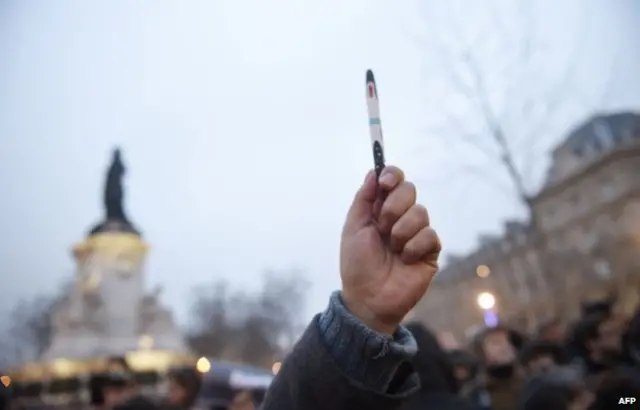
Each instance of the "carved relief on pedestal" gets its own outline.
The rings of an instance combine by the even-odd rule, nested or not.
[[[172,313],[161,305],[158,297],[159,291],[154,295],[148,295],[143,298],[140,304],[140,315],[141,319],[140,326],[140,333],[161,334],[171,334],[177,332],[173,319]]]
[[[85,307],[83,321],[86,328],[92,333],[102,335],[106,332],[106,319],[104,309],[104,304],[101,296],[97,293],[84,294],[83,301]]]

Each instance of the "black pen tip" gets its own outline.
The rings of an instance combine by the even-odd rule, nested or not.
[[[368,69],[366,73],[366,83],[367,83],[371,82],[375,84],[374,74],[373,74],[372,70]]]

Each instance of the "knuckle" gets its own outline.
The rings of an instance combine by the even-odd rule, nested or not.
[[[436,231],[432,228],[429,228],[429,232],[433,246],[433,252],[435,253],[439,253],[442,249],[442,243],[439,236]]]
[[[409,181],[404,181],[402,184],[403,189],[404,189],[409,193],[413,194],[415,197],[415,194],[417,191],[416,187],[414,183]]]
[[[405,241],[409,240],[411,236],[411,221],[408,221],[402,218],[392,226],[390,234],[393,238]]]
[[[416,204],[412,207],[412,211],[416,216],[419,221],[425,223],[428,221],[428,213],[427,209],[423,205],[417,204]]]

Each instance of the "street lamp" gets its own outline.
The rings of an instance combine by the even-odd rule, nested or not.
[[[481,278],[485,278],[489,276],[490,272],[490,270],[488,266],[486,265],[479,265],[478,267],[477,265],[476,272],[477,276]]]
[[[199,373],[205,373],[209,372],[211,368],[211,364],[209,360],[205,357],[200,357],[202,358],[199,358],[196,364],[196,368]]]
[[[483,292],[478,295],[477,299],[477,303],[480,308],[485,311],[488,311],[495,307],[495,298],[491,293],[487,292]]]

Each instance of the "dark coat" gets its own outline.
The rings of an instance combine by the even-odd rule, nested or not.
[[[421,388],[417,394],[411,397],[403,409],[407,410],[476,410],[475,406],[468,401],[458,396],[459,387],[453,373],[453,366],[446,352],[442,349],[433,333],[421,325],[417,324],[410,324],[406,327],[411,331],[418,344],[418,352],[413,361],[413,365],[419,375]]]
[[[399,409],[405,401],[407,394],[381,394],[370,390],[345,376],[336,364],[334,359],[323,342],[318,323],[319,314],[314,319],[283,364],[268,391],[263,404],[260,410],[354,410],[358,409],[375,410],[392,410]],[[414,373],[410,367],[406,368],[400,368],[396,374],[392,384],[403,385],[403,379],[407,379]]]

